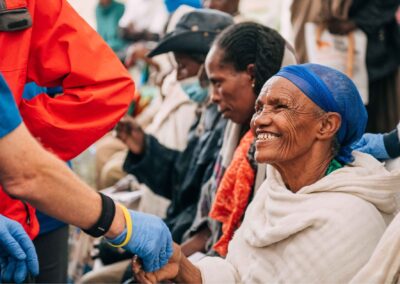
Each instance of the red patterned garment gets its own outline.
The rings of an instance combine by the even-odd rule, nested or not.
[[[233,236],[234,233],[241,223],[243,216],[248,204],[255,178],[255,173],[248,160],[247,155],[250,148],[254,140],[254,136],[250,130],[249,130],[241,140],[239,145],[235,151],[232,162],[227,169],[224,175],[217,191],[214,203],[209,215],[212,218],[222,223],[222,236],[214,246],[213,249],[222,256],[226,256],[228,249],[228,245]]]

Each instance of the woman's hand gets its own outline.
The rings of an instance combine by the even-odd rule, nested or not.
[[[151,66],[154,67],[157,72],[160,72],[160,65],[146,55],[150,52],[150,49],[142,42],[138,42],[133,44],[128,48],[128,49],[126,58],[124,62],[125,66],[129,68],[130,67],[134,66],[137,62],[137,61],[141,60],[145,62]]]
[[[180,267],[180,263],[182,254],[180,246],[175,243],[173,248],[174,252],[167,265],[166,265],[161,269],[157,271],[153,272],[145,272],[142,268],[139,259],[135,256],[132,263],[132,269],[135,277],[138,282],[147,284],[154,283],[158,283],[162,281],[173,279],[177,277]]]
[[[131,152],[135,154],[142,154],[144,150],[144,144],[145,134],[141,127],[139,126],[133,118],[129,116],[124,116],[117,125],[116,130],[116,136],[123,142],[127,145]]]

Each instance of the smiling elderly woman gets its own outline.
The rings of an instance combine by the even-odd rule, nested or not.
[[[155,274],[141,274],[142,279],[156,279],[176,277],[175,281],[189,283],[283,283],[347,283],[368,260],[386,227],[385,217],[395,212],[394,190],[400,186],[400,177],[385,170],[383,165],[368,155],[351,151],[350,145],[361,137],[365,127],[367,115],[357,90],[351,80],[343,74],[330,68],[312,64],[285,67],[265,84],[256,103],[256,111],[251,124],[256,136],[256,161],[267,164],[267,178],[256,194],[245,215],[243,222],[230,243],[227,258],[207,257],[194,265],[181,255],[177,245],[169,265]]]

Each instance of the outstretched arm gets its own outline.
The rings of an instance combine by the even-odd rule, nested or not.
[[[58,158],[44,149],[30,134],[25,125],[21,122],[21,118],[11,93],[1,75],[0,76],[0,129],[0,182],[6,193],[14,197],[28,202],[41,211],[60,220],[87,230],[97,223],[103,209],[100,195],[83,182]],[[116,211],[109,229],[105,234],[114,244],[119,245],[129,251],[138,254],[144,261],[146,271],[154,271],[165,265],[172,254],[172,237],[167,227],[161,219],[147,214],[123,210],[122,206],[116,206]]]

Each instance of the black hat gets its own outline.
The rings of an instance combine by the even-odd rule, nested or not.
[[[233,19],[229,14],[215,10],[205,9],[198,9],[184,14],[178,22],[173,32],[169,33],[162,38],[158,44],[147,56],[150,57],[169,52],[177,52],[189,54],[193,53],[196,54],[207,54],[213,41],[218,33],[219,33],[228,26],[234,23]]]

